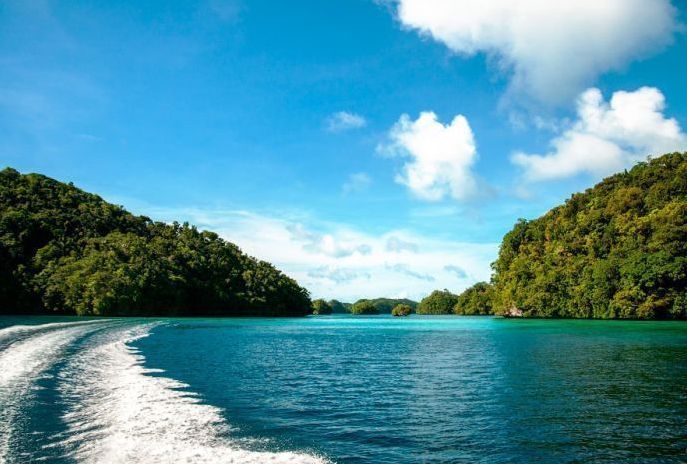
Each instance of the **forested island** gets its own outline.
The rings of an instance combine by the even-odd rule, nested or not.
[[[345,314],[349,313],[355,315],[392,314],[394,309],[401,305],[410,308],[410,312],[414,312],[419,304],[415,301],[404,298],[399,299],[387,298],[376,298],[374,299],[360,299],[353,303],[343,303],[337,300],[333,300],[327,301],[323,299],[317,299],[313,301],[313,314],[317,315],[336,314]]]
[[[186,224],[166,224],[131,214],[120,207],[108,203],[97,196],[38,174],[23,175],[8,167],[0,172],[0,313],[97,315],[105,316],[303,316],[312,312],[308,291],[270,264],[246,255],[236,246],[222,239],[215,233],[199,230]]]
[[[561,206],[554,208],[538,219],[530,221],[521,219],[503,239],[498,257],[492,266],[494,272],[490,283],[479,283],[457,296],[447,290],[434,292],[420,302],[417,312],[421,314],[491,314],[526,317],[654,319],[687,319],[687,153],[672,153],[638,164],[630,170],[609,177],[583,193],[575,194]]]
[[[418,303],[407,299],[361,299],[352,304],[320,299],[311,303],[308,291],[270,264],[246,255],[235,245],[212,233],[184,224],[166,224],[135,215],[79,189],[38,174],[23,175],[7,167],[0,175],[0,313],[63,314],[122,316],[246,316],[301,316],[313,313],[389,314],[400,305],[395,314],[444,314],[582,318],[687,319],[687,153],[672,153],[636,165],[633,169],[612,176],[534,220],[519,220],[503,239],[490,282],[479,282],[458,295],[446,290],[437,290]]]

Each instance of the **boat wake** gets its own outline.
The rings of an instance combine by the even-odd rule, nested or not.
[[[98,324],[76,323],[65,323],[30,326],[17,326],[4,329],[0,332],[3,347],[0,353],[0,464],[7,463],[10,445],[17,435],[16,422],[36,383],[54,363],[58,361],[64,349],[76,340],[99,328],[105,321]]]
[[[0,444],[0,463],[10,462],[9,453],[14,420],[21,411],[21,398],[38,376],[56,363],[66,346],[87,337],[85,343],[62,363],[57,373],[57,392],[65,406],[63,418],[65,428],[46,449],[59,449],[63,460],[90,463],[269,463],[318,464],[328,462],[322,458],[308,454],[292,452],[263,452],[244,449],[239,442],[229,437],[230,428],[219,408],[203,403],[198,396],[188,391],[188,385],[160,375],[162,371],[144,368],[144,356],[130,343],[148,335],[156,323],[125,325],[115,323],[103,331],[99,324],[68,325],[33,330],[30,335],[0,351],[0,405],[11,404],[0,412],[0,436],[5,437]]]

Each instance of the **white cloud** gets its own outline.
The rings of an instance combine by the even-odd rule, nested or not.
[[[157,209],[139,203],[136,211],[161,220],[185,220],[203,229],[211,230],[237,245],[248,254],[271,262],[311,291],[313,297],[335,298],[344,301],[354,301],[359,298],[379,296],[421,298],[437,288],[447,288],[458,293],[475,281],[490,279],[490,263],[497,257],[498,243],[465,243],[433,238],[402,230],[393,230],[380,234],[371,234],[349,226],[308,220],[308,224],[304,224],[304,218],[272,217],[244,211],[227,210],[177,209]],[[386,249],[395,236],[403,242],[416,245],[416,252],[410,254]],[[454,273],[445,267],[457,264],[469,273],[469,278],[457,281]],[[130,206],[136,202],[126,200]]]
[[[303,249],[307,251],[322,254],[336,258],[348,257],[356,253],[363,255],[370,253],[370,246],[365,243],[361,243],[356,237],[348,238],[344,237],[340,238],[336,238],[331,234],[321,234],[307,230],[300,224],[287,224],[286,228],[291,234],[292,240],[301,244]]]
[[[350,175],[347,180],[343,185],[342,189],[344,194],[355,193],[363,191],[367,189],[372,183],[372,179],[367,173],[361,172],[359,173],[355,173]]]
[[[327,129],[331,132],[340,132],[352,129],[357,129],[366,126],[367,122],[365,118],[361,115],[345,111],[341,111],[331,115],[326,121]]]
[[[397,182],[407,186],[414,194],[423,199],[436,202],[447,196],[460,200],[465,199],[474,193],[476,183],[471,168],[477,155],[473,133],[466,118],[462,115],[456,115],[449,125],[441,124],[434,112],[422,112],[417,120],[412,121],[409,116],[404,114],[390,131],[389,136],[391,143],[378,149],[381,153],[393,156],[406,157],[411,159],[404,165],[403,172],[396,177]]]
[[[308,277],[319,280],[323,279],[330,280],[337,284],[349,283],[350,282],[361,279],[369,280],[372,276],[366,272],[361,272],[353,269],[349,269],[327,266],[322,266],[307,272]]]
[[[396,0],[398,20],[404,25],[443,43],[453,51],[467,56],[482,52],[495,59],[500,69],[512,75],[511,90],[522,91],[543,102],[559,103],[571,98],[593,82],[597,76],[605,72],[619,69],[631,61],[646,56],[670,43],[674,33],[681,27],[677,22],[677,11],[668,0],[460,0]]]
[[[562,134],[551,141],[552,151],[543,155],[518,152],[513,155],[512,161],[523,168],[527,179],[536,181],[569,177],[581,173],[589,173],[596,177],[601,177],[628,166],[650,155],[659,155],[669,152],[687,149],[687,136],[682,132],[677,120],[664,116],[665,102],[663,94],[657,88],[643,87],[633,92],[619,91],[614,93],[610,102],[606,102],[598,88],[588,89],[579,97],[577,105],[577,119]]]
[[[413,253],[418,252],[419,248],[417,244],[403,239],[395,235],[392,235],[387,238],[386,243],[386,251],[392,252],[396,252],[400,253],[406,251]]]

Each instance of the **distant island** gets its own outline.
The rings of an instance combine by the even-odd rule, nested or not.
[[[330,300],[318,299],[313,301],[313,307],[312,314],[316,315],[339,314],[352,314],[357,315],[370,314],[392,314],[394,309],[400,305],[410,307],[410,312],[414,312],[418,306],[418,302],[404,298],[397,299],[391,298],[377,298],[373,299],[360,299],[353,303],[343,303],[337,300]]]
[[[396,313],[479,315],[530,317],[653,319],[687,319],[687,153],[671,153],[636,165],[633,169],[612,176],[534,220],[519,220],[503,240],[490,282],[479,282],[460,294],[438,289],[418,302],[406,299],[364,299],[351,303],[320,299],[311,302],[308,291],[270,264],[243,254],[238,247],[212,233],[184,224],[165,224],[135,215],[79,189],[38,174],[23,175],[9,167],[0,172],[0,313],[104,315],[109,316],[303,316],[309,314],[391,314],[394,308],[403,305]]]

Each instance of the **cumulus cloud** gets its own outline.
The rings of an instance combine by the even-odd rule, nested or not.
[[[676,30],[680,28],[677,19],[677,10],[671,4],[671,0],[519,0],[396,0],[398,20],[405,26],[443,43],[454,52],[468,56],[478,53],[485,53],[497,62],[499,69],[512,75],[511,90],[525,92],[540,101],[554,103],[566,101],[594,82],[596,77],[605,72],[619,69],[628,63],[658,50],[670,43]]]
[[[389,132],[390,144],[379,146],[379,153],[410,159],[404,165],[402,173],[396,176],[396,182],[407,186],[417,197],[430,201],[438,201],[447,196],[461,200],[466,199],[474,192],[476,183],[471,169],[477,155],[473,133],[467,119],[462,115],[455,116],[451,123],[447,125],[441,123],[434,112],[422,112],[416,121],[412,121],[409,116],[404,114]]]
[[[345,111],[341,111],[333,114],[326,120],[327,130],[331,132],[340,132],[348,130],[361,128],[367,125],[367,120],[361,115]]]
[[[622,91],[615,92],[609,102],[605,101],[600,91],[595,88],[589,89],[580,96],[577,103],[577,118],[562,134],[551,141],[552,150],[545,154],[528,154],[520,152],[514,154],[511,161],[524,169],[526,178],[535,181],[563,178],[586,172],[599,178],[621,169],[650,155],[660,155],[667,152],[687,149],[687,137],[682,131],[677,121],[664,115],[665,99],[660,90],[650,87],[644,87],[632,92]]]
[[[368,174],[364,172],[356,173],[350,175],[347,180],[343,185],[342,189],[344,194],[355,193],[363,191],[367,189],[372,183],[372,178]]]

